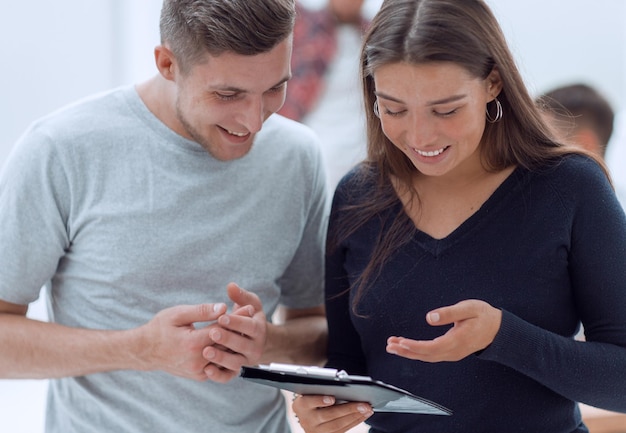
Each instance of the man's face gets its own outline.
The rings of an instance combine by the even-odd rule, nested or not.
[[[293,41],[288,37],[269,52],[252,56],[224,53],[218,56],[207,56],[206,61],[194,65],[186,75],[178,73],[176,78],[175,113],[177,123],[173,129],[185,137],[198,142],[216,159],[226,161],[240,158],[247,154],[252,147],[255,135],[261,128],[264,121],[272,114],[281,108],[285,100],[287,81],[290,77],[290,60]]]

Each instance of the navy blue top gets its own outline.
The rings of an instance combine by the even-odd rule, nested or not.
[[[363,271],[381,226],[404,210],[400,202],[369,221],[327,255],[326,299],[329,328],[329,366],[346,370],[349,374],[364,374],[400,387],[452,409],[452,416],[377,413],[368,420],[373,432],[478,433],[512,433],[516,432],[553,433],[586,432],[575,401],[626,413],[626,217],[599,165],[584,156],[568,156],[554,167],[532,172],[518,168],[508,177],[478,211],[447,237],[438,240],[420,231],[390,258],[375,283],[367,289],[358,307],[358,317],[349,306],[354,291],[345,293],[351,281]],[[402,336],[419,340],[432,339],[446,332],[449,327],[432,327],[425,322],[426,312],[467,299],[481,299],[503,310],[502,325],[491,346],[458,362],[425,363],[388,354],[385,349],[388,336]],[[348,203],[358,201],[373,183],[356,183],[354,171],[342,180],[334,198],[328,234],[336,228],[338,210]],[[587,342],[573,340],[581,322]]]

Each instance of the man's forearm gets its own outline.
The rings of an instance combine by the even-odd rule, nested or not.
[[[94,330],[73,328],[57,324],[32,320],[20,314],[0,313],[0,377],[11,378],[54,378],[84,375],[115,370],[164,371],[170,374],[195,380],[208,380],[204,370],[208,362],[201,354],[204,348],[215,343],[210,337],[211,327],[195,327],[195,323],[213,322],[227,311],[224,303],[211,304],[185,305],[171,307],[160,311],[146,324],[127,330]]]
[[[315,315],[295,318],[288,320],[283,324],[277,325],[269,324],[266,348],[261,359],[262,363],[278,362],[305,365],[323,365],[326,359],[327,341],[327,323],[324,315]]]
[[[70,328],[57,324],[32,320],[20,315],[0,314],[0,377],[16,379],[41,379],[77,376],[118,369],[140,368],[140,363],[133,355],[132,347],[137,348],[137,335],[132,331],[105,331]]]

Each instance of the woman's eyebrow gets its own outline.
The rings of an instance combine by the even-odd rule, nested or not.
[[[468,95],[462,94],[457,94],[459,95],[454,95],[444,98],[437,100],[431,101],[426,104],[427,106],[431,106],[436,105],[445,104],[458,101],[465,98]]]
[[[375,91],[374,94],[376,96],[385,99],[395,102],[400,103],[404,103],[403,101],[391,96],[387,95],[384,93]]]
[[[465,94],[459,94],[432,101],[430,101],[425,105],[430,106],[444,104],[454,102],[463,99],[468,95]],[[378,97],[399,103],[405,103],[401,100],[386,94],[382,92],[373,92]]]

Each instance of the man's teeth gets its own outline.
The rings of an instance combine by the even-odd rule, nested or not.
[[[229,134],[234,135],[239,137],[243,137],[247,135],[249,133],[240,133],[228,130],[227,130]]]
[[[414,149],[419,155],[429,157],[433,157],[438,155],[442,153],[446,150],[447,147],[445,147],[440,149],[432,151],[427,151],[429,152],[418,150],[419,149]]]

